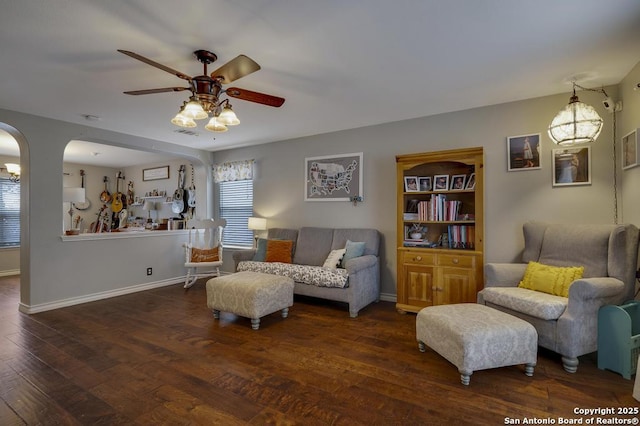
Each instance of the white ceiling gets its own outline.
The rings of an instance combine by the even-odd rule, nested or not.
[[[0,108],[7,109],[213,151],[389,122],[571,91],[567,82],[576,76],[581,84],[593,87],[618,83],[640,59],[640,2],[636,0],[403,0],[385,1],[321,0],[242,0],[192,0],[187,2],[160,0],[101,1],[97,0],[0,0]],[[216,53],[219,60],[209,67],[210,71],[243,53],[261,64],[262,69],[231,84],[238,87],[287,98],[281,109],[238,100],[231,102],[242,123],[222,134],[207,132],[200,121],[196,136],[180,135],[169,121],[188,96],[188,91],[128,97],[122,91],[186,85],[181,79],[117,52],[116,48],[130,50],[192,76],[202,74],[202,66],[192,55],[193,50],[206,49]],[[84,114],[100,117],[98,121],[86,121]]]

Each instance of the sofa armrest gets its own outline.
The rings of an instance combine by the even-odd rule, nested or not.
[[[246,249],[244,250],[238,250],[233,252],[232,257],[235,263],[234,270],[238,271],[237,270],[238,263],[242,261],[247,261],[252,260],[254,255],[255,255],[256,249]]]
[[[516,287],[523,278],[527,265],[523,263],[487,263],[484,268],[485,280],[484,287]]]
[[[359,257],[353,258],[348,260],[345,265],[345,268],[350,275],[354,274],[364,269],[368,268],[377,264],[378,262],[378,257],[373,255],[365,255]]]

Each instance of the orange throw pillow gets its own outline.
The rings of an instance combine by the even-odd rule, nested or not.
[[[289,240],[267,240],[267,247],[265,259],[266,262],[273,262],[292,263],[292,253],[293,241]]]
[[[211,249],[205,249],[191,248],[191,262],[197,263],[204,262],[212,262],[219,261],[219,254],[218,247]]]

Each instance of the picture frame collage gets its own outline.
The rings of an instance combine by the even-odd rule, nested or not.
[[[404,176],[404,192],[432,192],[455,191],[470,191],[475,190],[475,172],[468,175],[464,174],[450,175],[445,174],[430,176]]]

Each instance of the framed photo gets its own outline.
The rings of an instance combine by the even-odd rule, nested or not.
[[[507,151],[508,171],[519,171],[540,169],[540,133],[525,135],[507,137]]]
[[[155,168],[143,169],[143,181],[147,181],[165,179],[169,179],[169,165]]]
[[[634,129],[632,132],[626,135],[622,139],[622,170],[632,168],[639,165],[638,156],[638,140],[640,132],[640,129]]]
[[[433,190],[436,191],[447,191],[449,188],[449,175],[435,175],[434,178],[434,186]]]
[[[363,197],[363,152],[357,153],[305,158],[305,201],[351,201],[351,198],[356,196]]]
[[[405,176],[404,178],[404,182],[405,192],[417,192],[419,191],[418,182],[418,177],[416,176]]]
[[[553,186],[587,185],[591,185],[591,154],[590,147],[583,147],[581,148],[564,148],[552,150],[553,174]]]
[[[466,175],[453,175],[451,179],[451,185],[450,190],[454,191],[457,190],[463,190],[465,189],[465,185]]]
[[[468,190],[473,190],[475,189],[476,177],[475,173],[472,173],[467,181],[465,189]]]
[[[418,177],[418,183],[419,191],[424,192],[431,191],[432,189],[432,184],[431,177]]]

